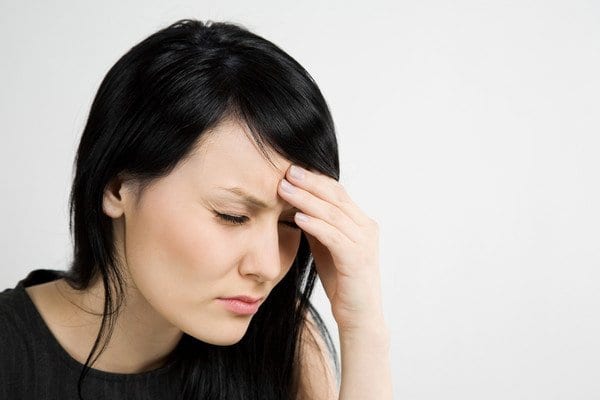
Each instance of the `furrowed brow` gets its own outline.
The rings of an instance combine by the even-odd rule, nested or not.
[[[230,192],[238,197],[245,203],[250,206],[254,208],[263,209],[275,208],[274,206],[272,207],[264,201],[248,193],[244,189],[237,187],[216,187],[219,189]],[[289,210],[296,211],[300,210],[295,207],[290,207]]]

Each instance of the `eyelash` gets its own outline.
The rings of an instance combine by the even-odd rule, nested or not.
[[[245,223],[248,219],[248,217],[242,216],[234,216],[215,212],[216,216],[225,221],[233,223],[237,225],[241,225]],[[282,222],[288,227],[294,229],[300,229],[300,228],[297,224],[292,221],[280,221]]]

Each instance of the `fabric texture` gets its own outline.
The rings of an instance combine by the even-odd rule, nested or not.
[[[32,271],[13,288],[6,289],[0,293],[0,399],[73,400],[78,400],[77,385],[83,365],[69,355],[56,339],[48,327],[25,289],[26,287],[51,281],[60,278],[63,271],[46,269],[37,269]],[[150,400],[177,399],[178,379],[174,361],[155,370],[134,374],[111,373],[92,368],[83,380],[82,395],[84,400],[123,399],[132,400],[139,399]]]

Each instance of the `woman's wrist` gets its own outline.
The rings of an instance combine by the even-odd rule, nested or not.
[[[339,400],[356,400],[369,399],[392,400],[392,383],[390,361],[390,333],[382,317],[366,320],[361,324],[354,328],[339,331],[342,369],[341,374],[341,383],[339,395]]]
[[[384,347],[389,347],[390,341],[390,333],[383,316],[379,316],[372,319],[366,320],[361,324],[351,327],[340,327],[338,331],[341,345],[350,342],[359,342],[363,341],[372,345],[379,344]]]

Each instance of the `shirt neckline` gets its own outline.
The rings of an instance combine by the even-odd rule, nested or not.
[[[26,309],[37,327],[34,331],[39,333],[40,337],[44,343],[51,347],[70,368],[75,370],[80,373],[85,366],[74,358],[63,348],[45,322],[36,306],[25,289],[27,287],[60,279],[64,272],[59,270],[42,269],[38,269],[30,272],[27,277],[19,281],[15,289]],[[168,364],[152,370],[138,373],[120,373],[101,370],[91,367],[87,372],[88,375],[101,379],[116,381],[127,381],[148,379],[166,374],[174,368],[177,360],[171,360]]]

